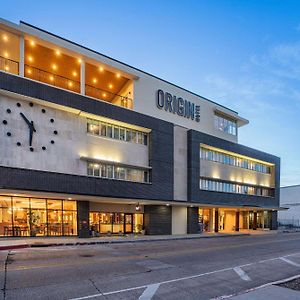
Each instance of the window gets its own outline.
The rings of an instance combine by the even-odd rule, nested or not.
[[[237,124],[235,120],[227,118],[224,116],[222,116],[215,114],[215,118],[214,122],[215,126],[216,129],[227,133],[233,135],[237,135]]]
[[[87,172],[88,176],[93,176],[103,178],[115,179],[134,182],[140,182],[144,183],[149,182],[149,171],[141,169],[117,166],[103,163],[100,164],[96,163],[88,162],[87,167]]]
[[[200,189],[203,190],[213,191],[220,192],[233,193],[244,194],[260,196],[269,197],[274,197],[274,189],[270,188],[266,188],[255,186],[246,185],[234,183],[208,179],[200,178],[199,185]]]
[[[225,154],[216,150],[207,149],[207,148],[201,146],[200,149],[200,158],[206,160],[208,160],[225,164],[241,168],[243,168],[251,170],[258,172],[269,174],[271,173],[271,167],[258,162],[253,160],[242,158],[237,157],[233,156],[235,155]]]
[[[120,127],[112,124],[106,123],[100,121],[89,119],[87,119],[87,132],[92,135],[101,136],[118,140],[145,145],[149,144],[148,143],[148,133],[138,131],[128,128]]]

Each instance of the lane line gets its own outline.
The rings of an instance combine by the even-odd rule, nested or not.
[[[139,298],[139,300],[151,300],[154,295],[159,287],[161,285],[159,284],[152,284],[147,287],[143,293]]]
[[[296,267],[300,267],[300,264],[294,262],[290,260],[285,257],[281,257],[278,259],[280,259],[285,262]]]
[[[251,278],[239,267],[234,267],[233,270],[234,271],[239,275],[242,280],[247,281],[251,281]]]
[[[203,273],[184,277],[169,280],[163,281],[157,283],[151,284],[150,285],[160,285],[165,284],[172,283],[185,280],[193,279],[222,272],[227,271],[233,270],[239,268],[240,268],[244,274],[244,271],[240,267],[254,265],[260,263],[260,262],[264,262],[276,260],[300,254],[300,252],[296,252],[296,253],[289,254],[281,257],[272,258],[247,264],[234,267],[231,267],[217,270]],[[130,291],[146,288],[147,289],[149,285],[149,284],[147,285],[139,286],[135,287],[107,292],[100,294],[95,294],[87,296],[75,298],[71,298],[70,300],[81,300],[95,298],[99,297],[104,296]],[[247,277],[251,280],[251,278],[245,273]],[[266,284],[262,286],[266,286],[270,284]],[[226,298],[230,296],[225,296]],[[222,298],[217,298],[220,299],[224,299]]]

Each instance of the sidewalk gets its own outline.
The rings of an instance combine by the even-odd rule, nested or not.
[[[147,242],[159,241],[192,239],[207,238],[227,237],[234,236],[239,236],[250,235],[247,233],[201,233],[203,234],[169,235],[159,235],[153,236],[141,235],[109,236],[105,236],[89,238],[67,237],[18,237],[0,238],[0,250],[6,250],[22,248],[37,247],[62,246],[89,245],[119,243]]]
[[[238,232],[208,233],[195,234],[175,235],[158,235],[154,236],[140,235],[112,236],[106,236],[90,238],[66,237],[18,237],[0,238],[0,250],[6,250],[22,248],[37,247],[62,246],[87,245],[118,243],[148,242],[160,241],[173,240],[196,239],[203,238],[215,238],[250,235],[276,234],[276,231],[250,231],[246,230]]]
[[[299,300],[300,298],[300,292],[298,291],[286,288],[273,285],[269,286],[268,286],[243,294],[232,297],[229,299],[236,300],[264,300],[268,299],[277,300]]]

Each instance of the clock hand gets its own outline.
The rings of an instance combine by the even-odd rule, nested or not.
[[[29,127],[30,129],[32,125],[31,123],[21,111],[20,114]]]

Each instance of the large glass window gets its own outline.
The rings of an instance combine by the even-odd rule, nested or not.
[[[252,195],[268,197],[274,197],[274,189],[270,188],[254,186],[247,185],[236,183],[227,182],[223,182],[215,180],[200,178],[199,185],[202,190],[214,191],[219,192],[234,193]]]
[[[104,178],[114,179],[135,182],[139,182],[144,183],[149,182],[149,171],[141,169],[125,167],[118,166],[102,163],[101,164],[97,163],[88,162],[87,165],[87,172],[88,176],[92,176]]]
[[[141,144],[142,145],[147,145],[148,143],[148,134],[144,132],[139,131],[129,128],[121,127],[111,124],[103,122],[97,120],[87,119],[87,131],[89,134],[106,137],[128,142]]]
[[[263,173],[270,174],[271,172],[271,167],[259,162],[250,159],[237,157],[233,155],[227,154],[224,153],[219,151],[206,148],[202,146],[200,148],[200,158],[206,160],[208,160],[233,166],[247,169]]]
[[[215,118],[214,122],[215,124],[215,128],[219,130],[227,133],[233,135],[237,135],[237,124],[235,120],[227,118],[227,117],[216,114],[215,113]]]
[[[0,236],[46,236],[77,235],[77,214],[76,201],[69,201],[48,199],[13,197],[0,196]]]

